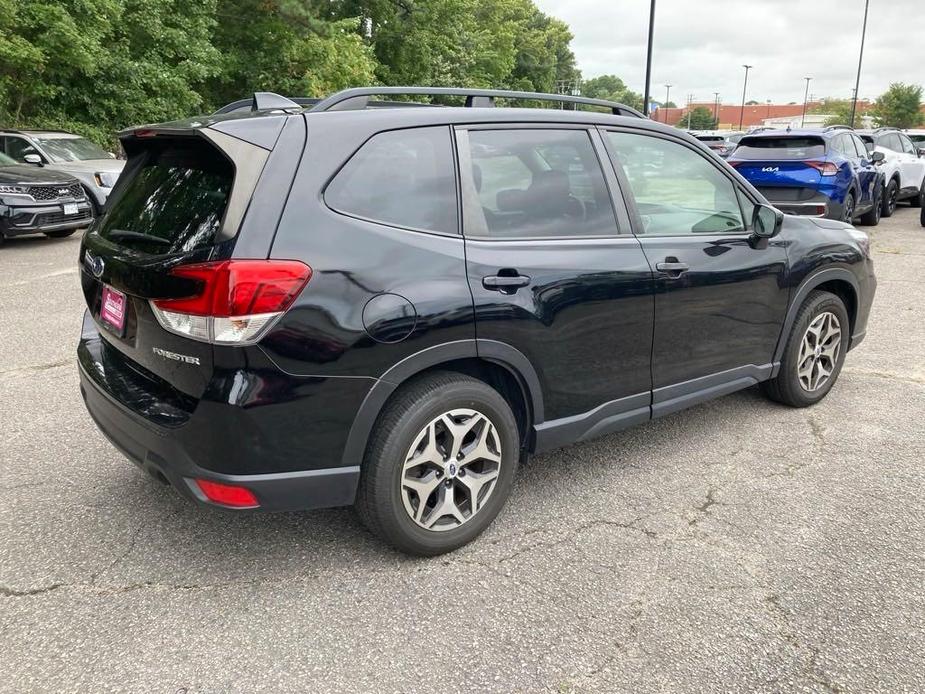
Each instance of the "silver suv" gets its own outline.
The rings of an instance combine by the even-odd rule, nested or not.
[[[125,163],[87,139],[75,134],[59,131],[17,130],[0,130],[0,151],[18,162],[67,173],[79,180],[93,206],[94,217],[98,216]]]

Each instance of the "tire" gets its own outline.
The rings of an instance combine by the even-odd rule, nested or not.
[[[854,219],[855,201],[855,197],[853,192],[849,192],[846,196],[842,216],[842,221],[852,224]]]
[[[899,188],[895,179],[889,182],[881,198],[881,217],[888,218],[894,214],[896,207]]]
[[[452,551],[470,542],[490,525],[510,495],[520,455],[520,441],[517,423],[509,405],[499,393],[482,381],[453,372],[436,372],[420,378],[401,388],[383,410],[371,436],[362,466],[355,508],[361,520],[371,532],[400,551],[421,556],[433,556]],[[458,468],[447,454],[457,439],[447,425],[447,420],[457,425],[452,431],[463,431],[470,423],[473,427],[465,440]],[[470,485],[477,481],[474,514]],[[482,450],[498,460],[476,456]],[[455,508],[455,512],[437,513],[444,508]],[[428,461],[406,467],[415,459]],[[449,500],[457,504],[442,505]],[[475,415],[483,417],[474,423]]]
[[[764,394],[772,400],[793,407],[805,407],[815,404],[824,398],[835,384],[842,368],[850,335],[850,323],[847,311],[841,299],[833,294],[821,291],[812,291],[799,310],[789,335],[778,374],[775,378],[760,384]],[[800,377],[800,358],[809,329],[820,317],[825,327],[826,313],[837,320],[840,332],[838,344],[834,351],[834,360],[831,353],[827,359],[817,351],[809,356],[821,362],[823,369],[832,368],[825,380],[819,380],[815,388],[810,381],[808,389]],[[822,372],[813,365],[809,372],[809,379],[818,377]],[[823,346],[832,342],[824,340]],[[821,333],[826,333],[824,326]]]
[[[925,207],[925,182],[924,180],[921,186],[917,195],[910,199],[910,204],[912,208],[921,208]]]
[[[878,185],[878,187],[875,200],[873,201],[873,205],[869,211],[860,216],[860,223],[866,226],[874,226],[878,225],[881,217],[882,207],[882,195],[883,187]]]
[[[46,237],[56,239],[65,238],[70,236],[74,234],[78,229],[69,229],[67,230],[61,230],[55,231],[43,232]]]

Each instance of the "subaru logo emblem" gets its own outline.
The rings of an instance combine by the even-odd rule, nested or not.
[[[99,257],[92,255],[88,250],[84,255],[85,265],[92,275],[98,278],[102,276],[104,269],[104,261]]]
[[[457,465],[454,463],[450,463],[447,471],[449,476],[451,477],[455,477],[457,473]]]

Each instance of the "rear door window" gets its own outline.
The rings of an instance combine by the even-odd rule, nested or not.
[[[761,160],[801,160],[821,158],[825,156],[825,144],[822,138],[797,136],[791,137],[743,137],[735,151],[736,159]]]
[[[114,243],[152,254],[185,252],[213,245],[221,225],[234,179],[234,167],[220,152],[204,141],[189,138],[182,140],[166,140],[154,143],[126,166],[122,190],[110,202],[110,206],[98,230],[100,236]]]
[[[588,134],[585,130],[528,129],[472,130],[460,137],[461,167],[470,167],[462,173],[466,202],[466,231],[467,235],[503,238],[534,238],[609,236],[618,234],[613,210],[600,164]]]
[[[902,147],[902,151],[908,154],[916,155],[917,153],[916,149],[909,138],[903,135],[899,135],[900,142]]]
[[[340,213],[383,224],[416,230],[453,234],[458,232],[455,174],[449,127],[427,127],[379,133],[366,142],[341,169],[327,187],[324,198],[327,205]]]

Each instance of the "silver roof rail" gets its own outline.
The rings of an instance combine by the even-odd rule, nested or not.
[[[403,95],[414,96],[450,96],[465,97],[467,107],[477,108],[494,106],[495,99],[535,100],[580,105],[596,106],[609,109],[613,114],[641,118],[646,117],[638,110],[616,102],[570,95],[488,89],[435,87],[390,87],[368,87],[345,89],[325,98],[308,110],[315,112],[338,110],[361,110],[367,108],[371,96]]]

